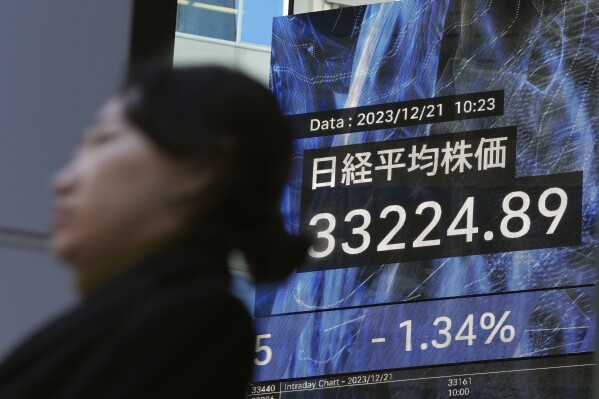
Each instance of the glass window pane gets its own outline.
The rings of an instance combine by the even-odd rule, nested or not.
[[[202,0],[198,1],[182,0],[178,0],[177,23],[177,31],[179,32],[208,37],[234,41],[236,40],[236,0]]]
[[[271,45],[272,29],[272,18],[283,15],[284,9],[284,0],[243,0],[243,9],[241,33],[241,41],[251,43],[269,46]]]

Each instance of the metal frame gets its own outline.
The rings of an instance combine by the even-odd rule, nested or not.
[[[397,0],[324,0],[326,1],[326,3],[344,6],[358,6],[377,3],[396,1]]]
[[[129,63],[130,67],[140,63],[148,62],[148,61],[168,64],[172,65],[174,49],[174,35],[176,28],[177,4],[177,0],[165,1],[155,1],[133,0],[133,6],[129,58]]]

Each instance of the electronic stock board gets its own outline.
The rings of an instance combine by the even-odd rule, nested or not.
[[[406,0],[276,18],[273,25],[271,89],[297,133],[292,172],[282,206],[289,231],[310,234],[314,240],[307,262],[283,284],[258,286],[254,306],[256,337],[255,376],[249,392],[250,398],[590,398],[596,318],[593,295],[596,276],[593,254],[597,246],[599,87],[599,1],[500,1]]]

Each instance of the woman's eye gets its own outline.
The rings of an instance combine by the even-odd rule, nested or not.
[[[115,135],[114,134],[106,133],[101,133],[92,136],[89,141],[91,145],[99,145],[107,142],[113,139]]]
[[[106,142],[109,141],[110,137],[108,136],[103,136],[105,135],[97,137],[93,140],[94,145],[95,144],[101,144]]]

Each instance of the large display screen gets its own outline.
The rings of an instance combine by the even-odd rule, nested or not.
[[[307,262],[286,283],[257,287],[254,308],[256,336],[255,376],[248,395],[252,398],[590,398],[596,317],[593,307],[596,276],[593,252],[597,247],[599,90],[599,2],[590,0],[430,1],[405,0],[394,2],[276,18],[273,25],[271,89],[297,133],[292,174],[282,205],[289,231],[310,234],[314,239]]]

